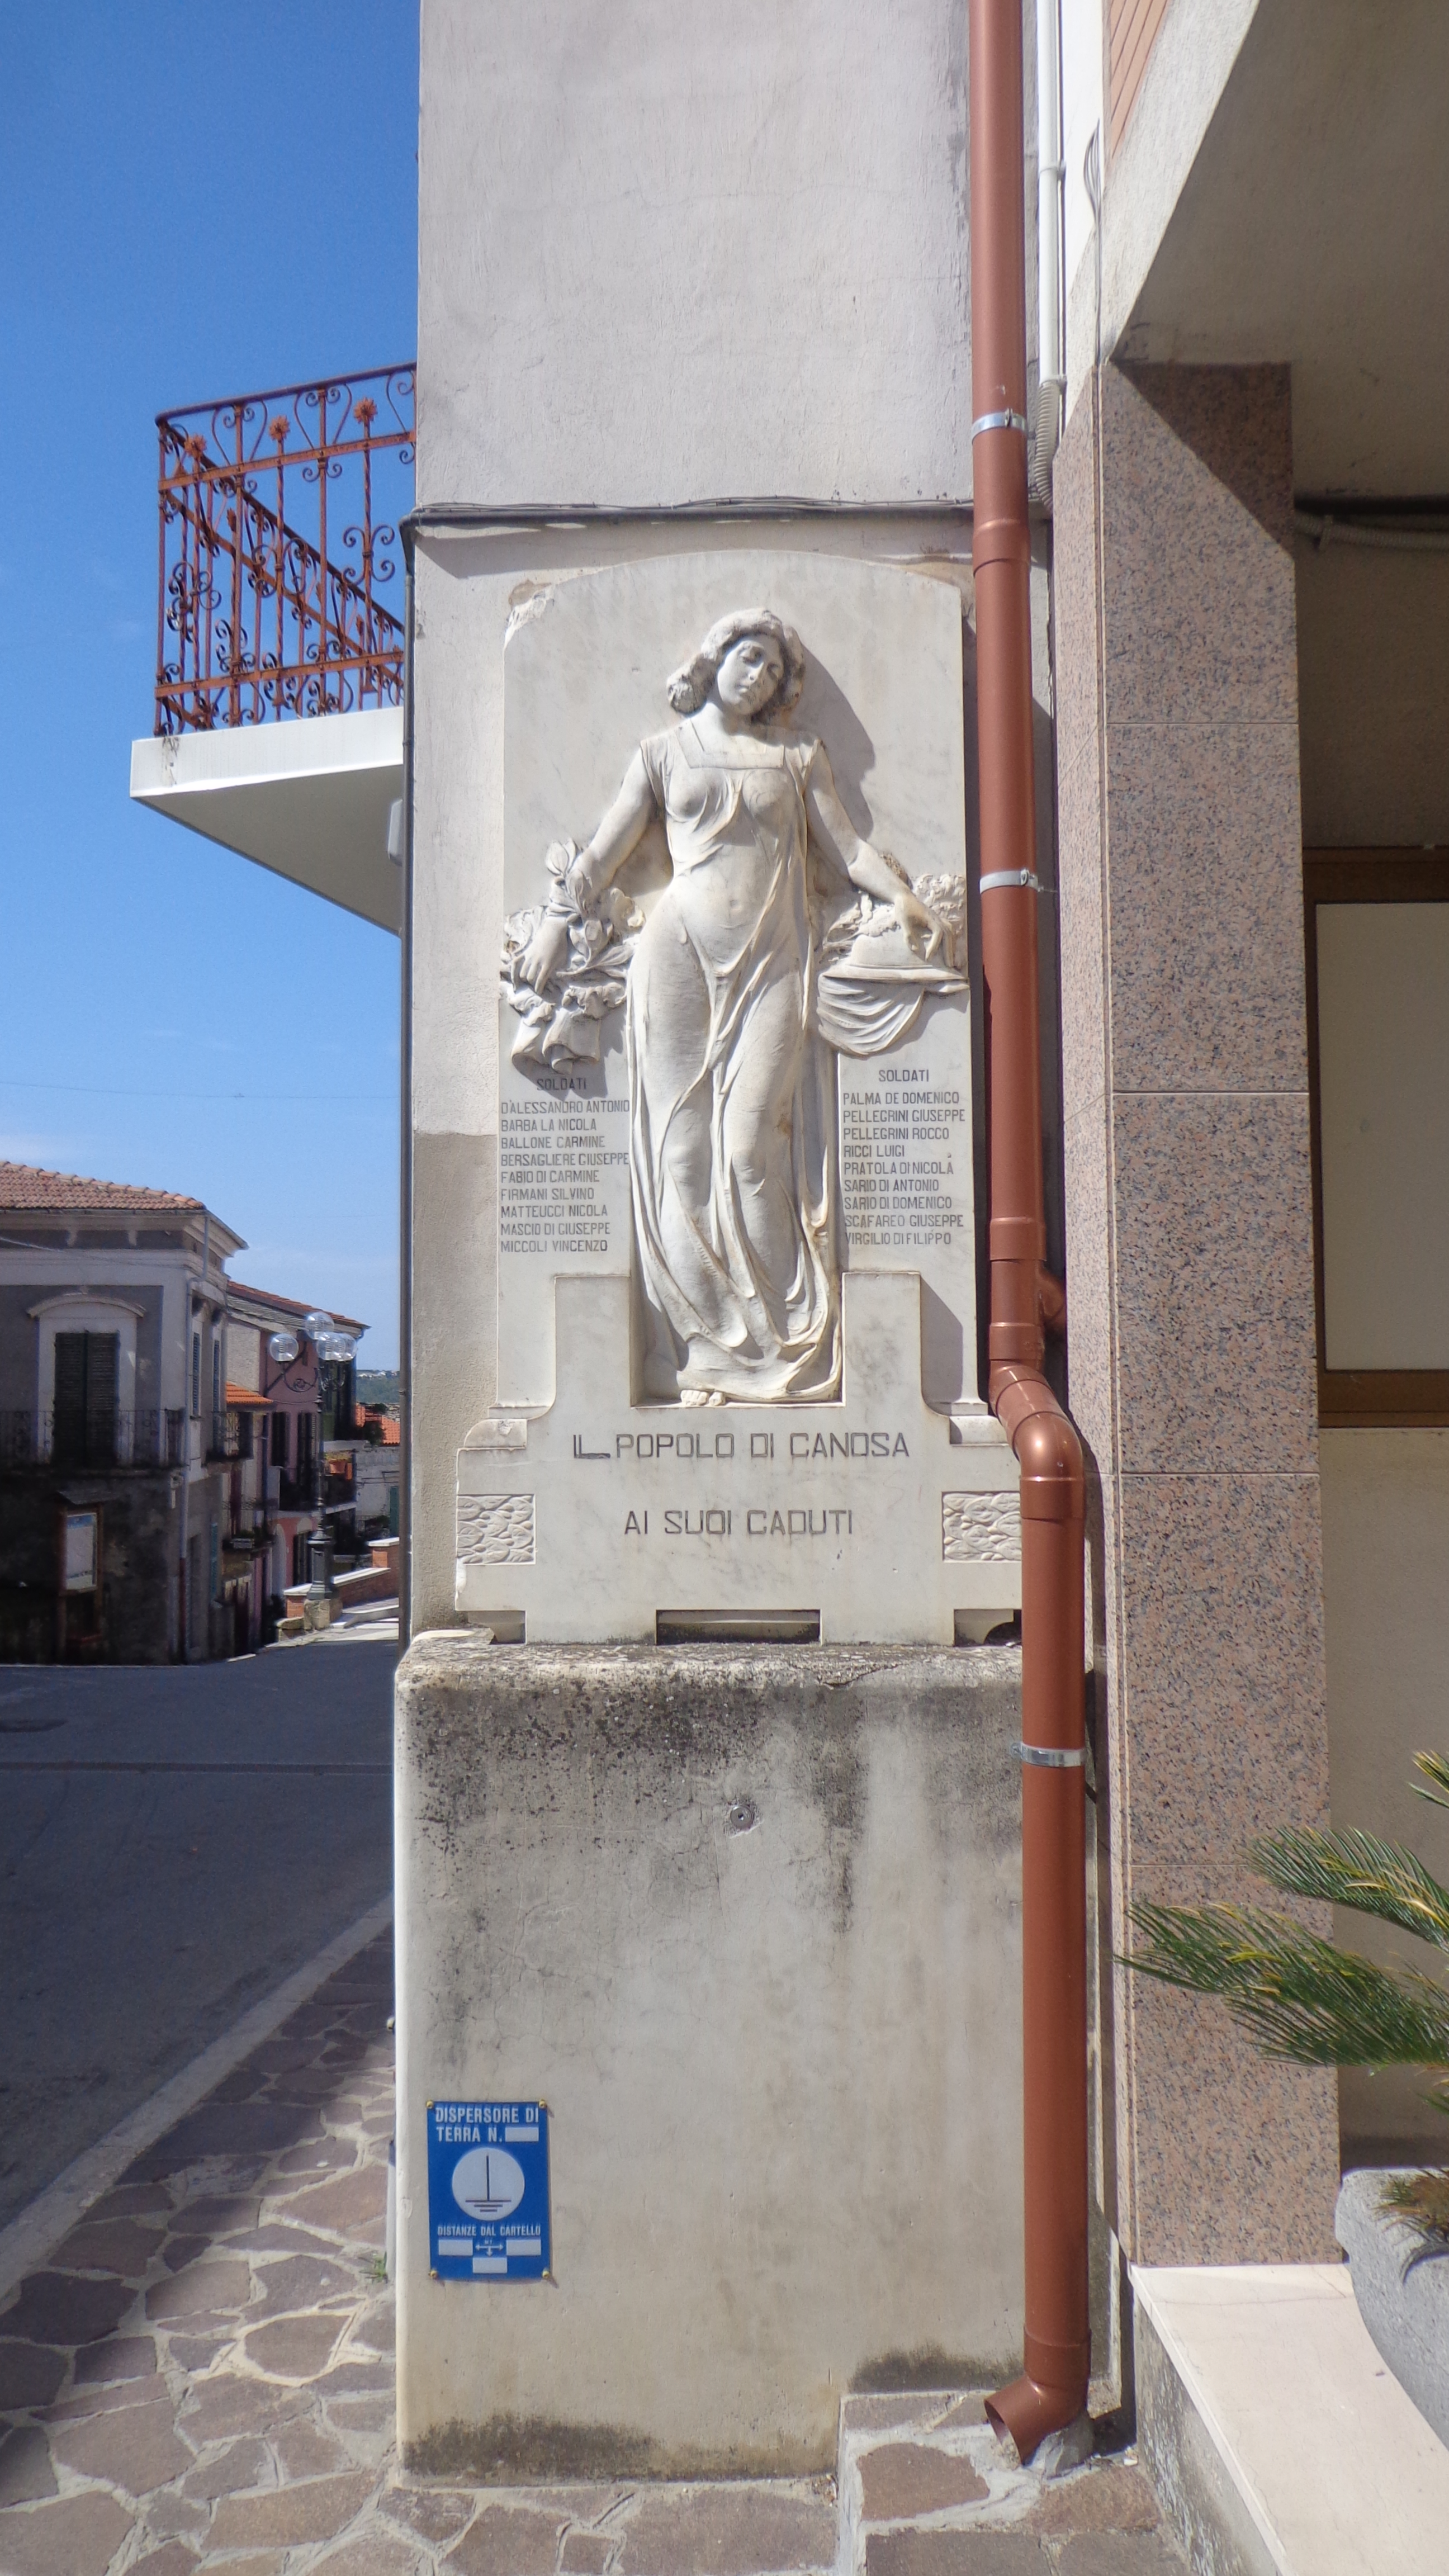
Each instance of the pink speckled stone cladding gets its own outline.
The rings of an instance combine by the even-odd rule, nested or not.
[[[1133,2037],[1135,2121],[1130,2130],[1136,2246],[1130,2259],[1146,2264],[1333,2262],[1341,2259],[1330,2224],[1339,2181],[1336,2087],[1332,2071],[1296,2069],[1261,2057],[1219,2007],[1142,1980]]]
[[[1192,723],[1132,720],[1108,733],[1112,940],[1111,1041],[1117,1089],[1305,1092],[1306,1032],[1302,962],[1301,832],[1295,727],[1232,721]]]
[[[1129,1900],[1245,1896],[1245,1843],[1271,1822],[1326,1818],[1327,1784],[1304,1001],[1289,379],[1285,369],[1107,368],[1078,402],[1056,463],[1054,529],[1065,1146],[1072,1410],[1090,1447],[1093,1604],[1104,1776],[1097,1817],[1105,1919],[1112,1946],[1127,1947]],[[1153,2263],[1332,2259],[1338,2140],[1334,2078],[1265,2062],[1222,2012],[1119,1972],[1103,1996],[1109,2214],[1133,2259]]]
[[[1119,1622],[1130,1693],[1126,1780],[1130,1803],[1126,1820],[1135,1892],[1190,1902],[1215,1895],[1244,1896],[1253,1885],[1241,1858],[1248,1840],[1277,1823],[1308,1824],[1322,1818],[1323,1802],[1319,1497],[1317,1477],[1160,1476],[1122,1478],[1118,1496],[1123,1557],[1133,1576]]]
[[[1118,1410],[1121,1463],[1130,1471],[1152,1474],[1199,1468],[1317,1474],[1311,1246],[1311,1180],[1303,1104],[1294,1096],[1175,1092],[1150,1096],[1116,1091],[1112,1100],[1117,1263]]]

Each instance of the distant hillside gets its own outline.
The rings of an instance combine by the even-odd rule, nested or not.
[[[400,1402],[400,1376],[398,1371],[372,1371],[360,1369],[356,1373],[356,1396],[361,1404],[395,1406]]]

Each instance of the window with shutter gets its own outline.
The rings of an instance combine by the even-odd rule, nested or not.
[[[55,1336],[54,1450],[57,1457],[74,1463],[109,1464],[116,1455],[119,1360],[119,1333],[59,1332]]]
[[[55,1336],[55,1409],[57,1418],[83,1416],[85,1406],[86,1348],[88,1337],[84,1332],[64,1332]]]

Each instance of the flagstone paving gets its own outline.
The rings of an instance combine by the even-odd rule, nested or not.
[[[393,2443],[392,2296],[383,2276],[386,2162],[393,2125],[390,1934],[338,1972],[203,2103],[133,2165],[0,2311],[0,2576],[187,2576],[199,2567],[245,2576],[627,2576],[798,2576],[835,2567],[871,2576],[1164,2576],[1185,2564],[1162,2530],[1150,2485],[1128,2461],[1101,2461],[1053,2485],[1004,2468],[975,2401],[953,2397],[848,2402],[843,2498],[832,2479],[680,2485],[599,2484],[476,2490],[412,2480],[398,2470]]]

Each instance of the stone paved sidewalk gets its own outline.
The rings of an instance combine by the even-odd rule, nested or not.
[[[399,2474],[392,2443],[392,2300],[382,2275],[387,2144],[392,2132],[391,1935],[362,1951],[106,2194],[0,2313],[0,2576],[185,2576],[198,2567],[247,2576],[673,2576],[799,2576],[836,2567],[873,2576],[1163,2576],[1184,2565],[1161,2531],[1150,2487],[1131,2464],[1101,2461],[1052,2486],[1003,2468],[976,2401],[954,2397],[848,2401],[842,2499],[831,2479],[686,2486],[575,2485],[471,2491]]]

